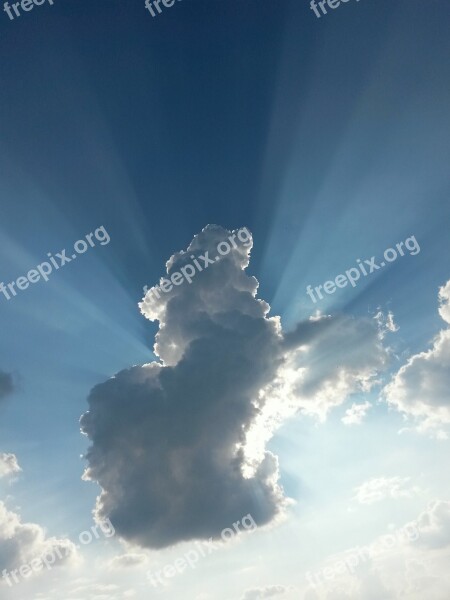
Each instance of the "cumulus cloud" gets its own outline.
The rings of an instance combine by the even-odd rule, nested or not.
[[[276,596],[284,595],[288,589],[284,586],[278,585],[274,585],[263,588],[252,589],[245,592],[242,600],[260,600],[268,598],[272,598]]]
[[[0,453],[0,479],[7,476],[18,473],[21,469],[18,463],[17,458],[14,454],[8,453]]]
[[[72,562],[76,562],[78,555],[75,545],[68,539],[58,539],[54,537],[47,538],[43,528],[33,523],[23,523],[19,515],[9,510],[4,503],[0,501],[0,572],[4,569],[10,571],[18,568],[23,565],[29,565],[32,560],[50,556],[54,557],[53,566],[60,566]]]
[[[361,504],[372,504],[383,500],[387,498],[408,498],[412,497],[419,491],[417,487],[413,487],[410,482],[410,478],[394,477],[388,478],[383,477],[379,478],[374,478],[367,481],[362,484],[355,489],[356,493],[354,499]]]
[[[250,233],[238,238],[227,254],[216,260],[218,244],[230,239],[230,232],[218,226],[207,226],[186,249],[173,255],[166,264],[167,275],[179,283],[156,296],[151,289],[140,304],[142,314],[149,319],[160,321],[154,348],[158,361],[124,370],[92,390],[88,400],[90,410],[81,417],[81,427],[92,443],[87,454],[89,464],[84,477],[98,482],[102,489],[96,508],[97,518],[110,518],[118,534],[128,541],[149,548],[161,548],[192,539],[218,538],[222,530],[250,513],[258,525],[264,525],[283,513],[287,501],[280,486],[277,457],[265,449],[265,444],[283,419],[297,411],[323,420],[330,409],[341,404],[354,392],[370,389],[388,357],[376,319],[356,319],[318,315],[300,324],[291,333],[283,334],[279,317],[268,317],[269,305],[257,297],[258,281],[244,271],[249,263],[252,240]],[[196,273],[190,284],[174,275],[201,256],[214,262]]]
[[[418,431],[432,433],[442,438],[447,437],[446,429],[450,423],[450,328],[446,328],[438,334],[431,349],[412,356],[399,370],[385,389],[385,395],[387,402],[405,415],[416,421]],[[439,297],[440,303],[439,314],[446,323],[450,323],[450,280],[439,291]]]
[[[410,600],[422,600],[426,598],[441,600],[450,597],[450,577],[448,571],[448,562],[450,558],[450,502],[438,500],[434,502],[414,521],[408,523],[399,529],[378,537],[366,546],[353,548],[327,558],[318,568],[305,574],[310,586],[304,590],[307,600],[370,600],[406,598]]]
[[[368,411],[371,407],[371,402],[367,401],[363,403],[353,403],[350,408],[347,409],[343,418],[341,419],[344,424],[349,426],[354,425],[358,425],[362,423]]]
[[[0,401],[4,399],[14,391],[14,383],[13,378],[11,374],[3,371],[0,368]]]

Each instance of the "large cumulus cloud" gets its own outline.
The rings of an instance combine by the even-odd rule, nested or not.
[[[265,443],[283,418],[297,410],[323,418],[329,409],[342,403],[350,393],[369,387],[387,358],[377,323],[372,319],[358,320],[317,316],[304,322],[288,335],[283,334],[279,317],[268,317],[269,305],[257,297],[258,281],[246,273],[252,242],[250,234],[225,256],[196,275],[191,284],[184,282],[155,299],[150,289],[140,306],[143,316],[160,322],[154,350],[160,361],[127,369],[94,388],[89,397],[89,410],[81,419],[82,430],[91,440],[85,477],[98,482],[102,489],[96,508],[98,517],[111,519],[118,534],[129,541],[148,548],[160,548],[191,539],[217,537],[223,529],[250,513],[259,525],[268,523],[282,513],[286,503],[279,480],[277,458],[265,449]],[[230,232],[218,226],[208,226],[194,238],[186,251],[175,253],[165,265],[169,276],[206,251],[214,259],[218,244],[228,238]]]

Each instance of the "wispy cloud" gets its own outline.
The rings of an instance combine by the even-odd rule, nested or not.
[[[408,498],[412,497],[419,492],[419,488],[412,485],[409,477],[381,477],[371,479],[365,482],[356,488],[354,499],[361,504],[372,504],[388,498],[394,499],[401,498]]]

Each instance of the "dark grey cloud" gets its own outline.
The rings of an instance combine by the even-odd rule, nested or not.
[[[3,371],[0,368],[0,402],[14,391],[14,383],[13,378],[11,374]]]
[[[222,531],[250,513],[259,526],[270,522],[283,511],[287,501],[280,486],[277,458],[263,447],[253,456],[248,448],[270,437],[277,422],[272,413],[265,419],[266,403],[275,397],[285,368],[294,368],[305,352],[303,337],[307,339],[309,346],[323,353],[326,343],[322,337],[331,326],[333,350],[338,349],[340,357],[319,370],[329,387],[349,367],[341,402],[352,388],[350,378],[367,377],[380,362],[376,327],[364,320],[363,331],[371,336],[366,348],[372,354],[363,361],[352,346],[358,322],[339,320],[333,328],[333,322],[300,325],[297,331],[284,338],[279,317],[268,317],[269,305],[256,297],[258,286],[257,279],[246,274],[252,243],[250,234],[225,256],[195,276],[190,285],[185,281],[153,301],[151,289],[140,306],[143,316],[160,322],[154,350],[160,361],[127,369],[92,390],[88,400],[90,410],[81,417],[81,427],[92,443],[87,453],[88,467],[84,477],[98,482],[102,489],[96,508],[98,518],[110,518],[118,534],[128,541],[147,548],[161,548],[192,539],[219,538]],[[218,243],[228,239],[230,232],[218,226],[208,226],[194,238],[187,250],[173,255],[166,265],[168,277],[207,250],[214,259]],[[301,380],[293,389],[300,394],[303,388],[310,405],[321,391],[318,366],[319,356],[311,357],[312,370],[304,380],[305,367],[300,368]],[[342,336],[346,336],[351,330],[347,362]],[[255,436],[258,426],[265,431]]]

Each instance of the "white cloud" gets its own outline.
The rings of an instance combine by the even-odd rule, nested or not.
[[[359,404],[354,402],[351,407],[347,409],[344,416],[341,420],[346,425],[358,425],[362,423],[368,411],[371,407],[371,402],[367,401]]]
[[[362,484],[355,489],[356,494],[354,498],[359,504],[372,504],[383,500],[387,498],[409,498],[418,493],[418,488],[411,486],[409,477],[404,478],[398,477],[394,477],[388,478],[383,477],[379,478],[374,478],[367,481]]]
[[[386,315],[383,311],[379,310],[379,312],[375,316],[379,324],[380,329],[383,333],[383,336],[389,332],[394,333],[398,331],[399,329],[394,320],[394,315],[390,310]]]
[[[0,479],[7,476],[21,472],[21,469],[18,463],[17,459],[15,455],[10,453],[0,453]]]
[[[23,565],[29,565],[32,560],[50,556],[47,562],[53,562],[52,566],[55,567],[77,562],[78,553],[74,544],[68,539],[60,539],[53,537],[47,538],[43,528],[33,523],[22,523],[19,515],[7,509],[6,505],[0,501],[0,572],[4,569],[11,571]]]
[[[285,351],[284,360],[277,372],[275,379],[259,392],[261,402],[260,411],[247,433],[243,451],[246,458],[246,473],[252,474],[264,455],[265,446],[283,421],[298,412],[323,422],[331,410],[342,405],[353,393],[369,391],[378,381],[378,376],[389,360],[389,352],[383,345],[384,330],[380,330],[379,318],[356,319],[346,316],[333,317],[318,314],[308,320],[298,324],[295,330],[284,335],[283,347]]]
[[[414,419],[417,423],[417,430],[421,432],[429,432],[440,437],[447,437],[445,429],[450,423],[450,327],[441,331],[437,336],[431,349],[413,356],[400,369],[385,389],[385,394],[387,402],[408,417]],[[438,291],[441,304],[439,312],[444,321],[450,324],[450,281]]]
[[[439,299],[440,303],[439,312],[440,315],[444,321],[450,324],[450,279],[445,285],[440,288],[439,293]]]
[[[334,317],[319,315],[306,322],[299,324],[294,332],[286,335],[287,345],[294,343],[298,346],[292,351],[287,365],[297,375],[290,385],[297,404],[304,413],[315,416],[323,420],[331,409],[341,405],[353,392],[368,391],[378,382],[379,372],[386,367],[389,357],[389,352],[383,345],[384,332],[380,328],[378,319],[361,318],[357,319],[347,316]]]
[[[279,585],[274,585],[272,586],[268,586],[264,588],[257,588],[246,591],[242,599],[243,600],[262,600],[268,598],[272,598],[276,596],[284,595],[288,590],[285,586]]]

